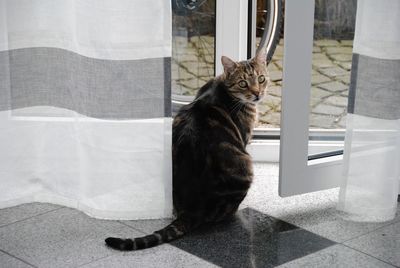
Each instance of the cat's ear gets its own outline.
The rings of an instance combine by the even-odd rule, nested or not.
[[[263,47],[258,49],[254,58],[253,59],[257,64],[262,65],[267,65],[267,58],[266,47]]]
[[[224,68],[224,72],[226,73],[230,73],[236,69],[237,65],[238,64],[229,58],[225,56],[222,56],[221,59],[222,64]]]

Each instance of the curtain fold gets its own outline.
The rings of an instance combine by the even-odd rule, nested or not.
[[[138,219],[168,217],[172,215],[171,142],[171,78],[170,69],[171,47],[171,9],[169,1],[118,0],[114,1],[74,0],[0,0],[0,208],[33,201],[54,203],[76,208],[94,217],[112,219]]]
[[[400,0],[389,0],[384,3],[371,0],[358,0],[350,86],[344,155],[344,166],[343,179],[340,190],[338,209],[344,211],[347,218],[356,221],[386,221],[395,218],[399,190],[400,134]]]

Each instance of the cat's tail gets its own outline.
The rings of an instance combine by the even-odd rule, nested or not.
[[[179,238],[183,236],[187,233],[187,229],[184,222],[180,219],[176,219],[170,224],[164,228],[160,230],[156,231],[152,234],[145,236],[132,239],[125,239],[110,237],[105,239],[106,244],[110,247],[119,250],[126,251],[139,250],[154,247],[158,245],[172,241]]]

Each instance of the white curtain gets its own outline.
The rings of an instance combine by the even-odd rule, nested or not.
[[[117,0],[109,1],[87,0],[0,0],[0,208],[31,202],[48,202],[76,208],[94,217],[112,219],[136,219],[170,217],[172,212],[171,167],[171,117],[170,94],[171,18],[170,1],[150,0]]]
[[[344,176],[340,191],[338,208],[343,211],[349,219],[359,221],[385,221],[393,219],[395,216],[399,191],[400,159],[400,0],[377,1],[371,0],[358,0],[351,80],[349,99],[349,113],[347,117],[347,125],[344,155]]]

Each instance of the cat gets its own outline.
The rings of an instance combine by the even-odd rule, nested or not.
[[[221,61],[224,68],[224,73],[208,82],[200,88],[193,102],[182,107],[173,120],[172,150],[173,166],[173,201],[176,220],[164,228],[146,236],[132,239],[125,239],[109,237],[105,241],[109,247],[120,250],[137,250],[153,247],[179,238],[205,224],[221,222],[232,217],[245,197],[253,179],[252,161],[250,156],[246,150],[246,146],[250,141],[257,115],[256,104],[265,96],[269,78],[267,68],[265,49],[261,49],[254,58],[246,61],[236,62],[222,55]]]

